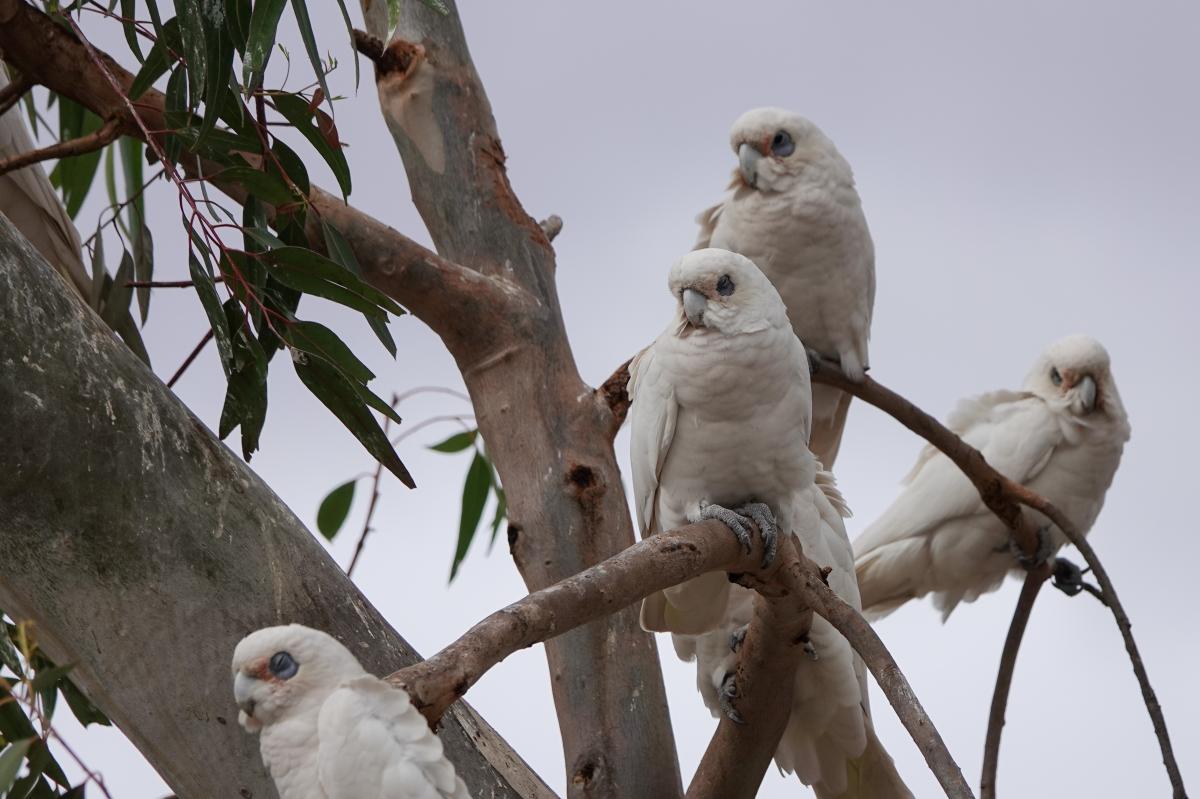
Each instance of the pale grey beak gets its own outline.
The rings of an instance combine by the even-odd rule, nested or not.
[[[1097,388],[1092,376],[1084,376],[1078,383],[1076,389],[1086,412],[1091,412],[1095,408],[1097,396]]]
[[[234,681],[234,695],[237,706],[249,717],[253,716],[255,701],[252,696],[255,680],[251,678],[239,671],[235,676]]]
[[[750,187],[755,187],[757,180],[757,165],[762,156],[750,143],[742,143],[739,147],[738,151],[739,163],[739,169],[744,180]]]
[[[707,299],[703,293],[691,288],[685,288],[682,294],[682,301],[685,314],[689,322],[696,327],[704,327],[703,318],[707,303]]]

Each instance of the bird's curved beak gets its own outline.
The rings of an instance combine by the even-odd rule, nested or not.
[[[704,294],[697,290],[692,288],[685,288],[682,294],[682,301],[684,312],[690,324],[696,327],[704,327],[703,317],[707,305],[707,299]]]
[[[739,170],[745,183],[752,188],[756,187],[757,179],[757,166],[762,157],[761,153],[752,145],[744,142],[738,147]]]
[[[237,705],[245,717],[252,719],[255,706],[253,695],[254,684],[255,680],[239,670],[234,679],[234,697]]]
[[[1097,398],[1097,387],[1095,382],[1091,376],[1086,375],[1077,383],[1076,390],[1084,408],[1085,412],[1090,412],[1095,409]]]

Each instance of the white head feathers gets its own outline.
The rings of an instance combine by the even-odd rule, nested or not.
[[[686,334],[699,329],[711,330],[727,335],[756,332],[775,326],[789,326],[785,307],[776,289],[754,263],[742,255],[715,248],[707,248],[687,253],[672,266],[668,280],[670,291],[678,301],[679,334]]]
[[[1094,411],[1099,411],[1112,418],[1124,418],[1125,412],[1110,369],[1110,359],[1107,351],[1100,342],[1088,336],[1077,334],[1062,338],[1045,349],[1025,379],[1024,388],[1042,398],[1052,405],[1064,409],[1077,416],[1086,416]]]
[[[774,193],[787,191],[802,180],[809,182],[843,182],[853,186],[853,171],[830,139],[813,123],[800,115],[778,108],[760,108],[746,112],[734,123],[731,133],[731,145],[739,160],[740,180],[744,186],[760,191]]]

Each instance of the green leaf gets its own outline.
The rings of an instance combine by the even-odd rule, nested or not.
[[[475,429],[455,434],[441,442],[428,448],[438,452],[447,453],[455,453],[460,452],[472,446],[476,439],[478,432]]]
[[[331,282],[343,287],[366,300],[377,307],[397,315],[405,314],[404,309],[388,296],[363,281],[351,272],[317,252],[302,247],[288,246],[274,249],[267,257],[268,261],[288,273],[302,274]]]
[[[120,0],[121,16],[125,19],[122,23],[125,38],[130,49],[141,64],[146,60],[142,52],[138,33],[134,21],[136,13],[136,0]],[[130,95],[135,98],[141,95]],[[150,0],[151,4],[157,0]]]
[[[27,752],[36,738],[29,738],[13,742],[0,753],[0,795],[5,794],[11,788]]]
[[[200,0],[174,0],[174,5],[180,28],[180,36],[185,54],[190,94],[193,104],[205,93],[207,74],[208,45],[206,28],[201,10]]]
[[[32,681],[32,688],[36,691],[41,691],[56,686],[61,679],[74,667],[71,664],[64,666],[51,666],[38,670]]]
[[[338,5],[343,18],[349,40],[353,43],[354,39],[354,28],[344,0],[337,0]],[[357,93],[360,82],[360,74],[359,55],[356,50],[352,47],[354,52],[355,78],[355,88]]]
[[[286,0],[258,0],[253,6],[243,62],[243,82],[248,92],[258,89],[275,40],[276,32]]]
[[[245,460],[249,461],[254,451],[258,449],[261,431],[264,424],[267,407],[267,360],[266,353],[248,325],[242,309],[237,299],[231,298],[224,303],[223,310],[232,335],[233,353],[233,366],[219,424],[219,437],[224,440],[235,427],[241,426],[242,453]]]
[[[133,279],[133,261],[131,255],[126,251],[123,255],[115,277],[105,297],[101,317],[108,326],[115,328],[129,307],[132,294],[132,290],[127,283]]]
[[[275,95],[271,98],[275,107],[313,146],[329,166],[338,182],[344,196],[351,194],[351,173],[344,153],[340,147],[335,147],[325,138],[314,119],[315,115],[309,108],[307,101],[297,95]]]
[[[60,690],[75,718],[85,727],[91,724],[98,724],[104,726],[111,726],[111,722],[105,714],[95,706],[85,694],[69,679],[64,679],[59,686]]]
[[[106,282],[107,274],[104,262],[103,245],[100,223],[97,223],[97,233],[94,240],[92,263],[92,279],[88,301],[89,306],[98,312],[101,310],[101,300]]]
[[[297,374],[308,388],[350,431],[372,455],[408,487],[414,488],[415,484],[374,416],[363,401],[353,385],[337,370],[322,359],[297,354],[293,356],[293,363]]]
[[[169,124],[173,124],[172,119],[186,112],[187,106],[187,89],[186,70],[180,65],[174,68],[168,81],[165,95],[164,114]],[[183,146],[183,140],[177,131],[166,136],[164,149],[166,157],[172,161],[177,161]]]
[[[8,633],[7,625],[0,620],[0,664],[4,665],[15,675],[20,677],[24,674],[18,652]]]
[[[376,304],[353,292],[333,283],[301,273],[278,270],[271,273],[272,277],[282,284],[297,291],[325,298],[345,306],[382,319],[386,319],[386,314]]]
[[[61,766],[53,756],[44,740],[38,739],[31,747],[27,754],[27,766],[30,773],[25,779],[32,777],[31,782],[37,779],[38,775],[45,774],[60,786],[69,787],[69,781]]]
[[[476,451],[465,480],[463,492],[458,540],[450,573],[450,582],[454,579],[478,528],[479,524],[491,485],[491,468],[484,456]]]
[[[214,177],[238,183],[260,199],[274,206],[280,206],[294,202],[298,199],[285,184],[275,175],[247,166],[227,167]]]
[[[351,247],[339,231],[322,218],[321,223],[327,251],[331,259],[360,278],[362,277],[362,270]],[[386,322],[365,314],[366,321],[376,336],[393,357],[397,357],[397,348]]]
[[[320,532],[326,539],[332,541],[339,532],[347,517],[353,500],[357,481],[351,480],[335,488],[322,500],[317,513],[317,525]]]
[[[507,509],[506,496],[503,490],[495,483],[495,479],[493,474],[494,488],[494,494],[496,498],[496,505],[494,515],[491,524],[491,533],[488,550],[490,554],[491,549],[495,542],[498,532],[506,517]]]
[[[139,98],[167,71],[171,64],[170,50],[180,50],[178,18],[172,18],[163,25],[158,37],[130,86],[129,97],[135,100]]]
[[[332,94],[330,93],[311,23],[305,0],[291,0],[293,10],[305,49],[316,76],[319,85],[325,97],[330,103],[332,109]]]
[[[212,275],[207,267],[202,264],[193,251],[189,248],[189,269],[194,286],[210,322],[216,340],[222,366],[227,378],[231,375],[232,351],[232,344],[221,302],[217,294]]]
[[[229,36],[239,54],[244,54],[250,31],[250,21],[252,14],[251,0],[226,0],[226,22]]]
[[[133,273],[137,281],[146,282],[153,280],[153,243],[150,231],[145,221],[145,201],[142,187],[144,175],[143,166],[144,147],[141,141],[124,135],[118,142],[121,153],[127,220],[127,231],[132,243]],[[147,320],[151,293],[149,287],[139,287],[136,292],[141,319],[143,323]]]
[[[230,87],[234,49],[233,42],[228,33],[223,18],[212,19],[214,0],[206,0],[203,24],[207,46],[207,63],[204,93],[205,110],[203,123],[199,131],[200,139],[214,129],[217,120],[222,116],[226,103],[232,100],[236,109],[236,96]],[[223,9],[217,16],[224,17]]]
[[[76,217],[89,192],[100,163],[101,151],[94,151],[60,159],[50,175],[51,183],[62,190],[65,207],[72,218]],[[60,122],[59,141],[65,141],[77,138],[94,132],[102,126],[102,121],[97,115],[66,97],[58,96]]]
[[[297,321],[288,325],[284,333],[284,337],[288,344],[307,353],[321,357],[330,362],[349,379],[365,384],[375,377],[374,373],[359,360],[345,343],[329,328],[316,322]]]
[[[272,144],[271,149],[275,159],[267,159],[267,167],[270,174],[277,177],[287,185],[293,183],[303,197],[307,197],[311,190],[307,169],[298,155],[282,141],[276,139]],[[286,174],[279,174],[280,165]],[[279,164],[274,163],[277,159]]]

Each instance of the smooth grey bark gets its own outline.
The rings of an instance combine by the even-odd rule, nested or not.
[[[295,621],[326,630],[347,644],[370,671],[383,675],[420,658],[363,597],[291,511],[121,344],[23,237],[0,214],[0,607],[16,618],[33,620],[40,645],[58,663],[74,663],[73,679],[128,736],[180,797],[272,797],[276,793],[260,761],[256,739],[238,728],[228,665],[234,644],[251,629]],[[554,796],[497,734],[461,701],[447,715],[440,734],[449,754],[476,797],[547,797]]]

